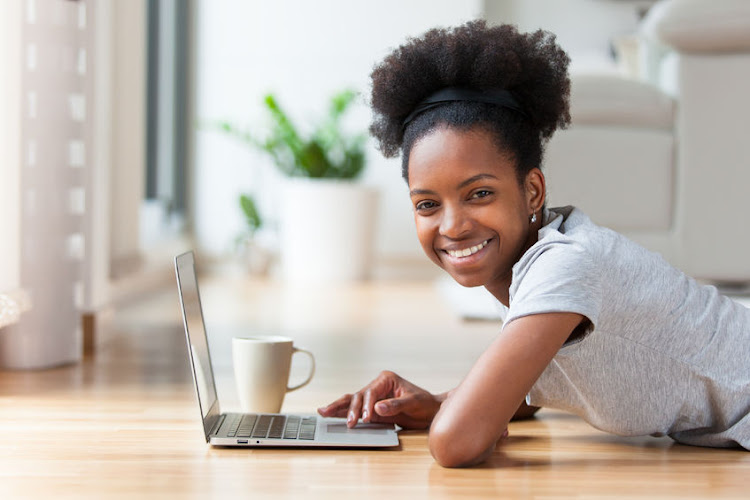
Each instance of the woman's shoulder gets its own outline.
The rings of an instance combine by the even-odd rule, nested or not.
[[[596,259],[605,258],[613,252],[638,253],[643,249],[636,243],[619,233],[609,228],[596,224],[582,209],[572,206],[556,207],[545,210],[544,219],[545,223],[540,230],[537,245],[541,248],[547,250],[552,247],[562,244],[585,251],[590,257]]]
[[[583,210],[574,206],[565,206],[561,207],[555,207],[546,209],[544,213],[544,223],[539,233],[539,239],[542,240],[546,236],[557,234],[565,235],[570,238],[578,237],[601,233],[613,233],[612,236],[618,234],[613,231],[605,227],[597,225]]]
[[[528,249],[514,266],[511,288],[516,288],[525,280],[529,279],[574,284],[599,282],[613,271],[612,266],[618,266],[630,260],[629,254],[634,254],[631,244],[637,246],[618,233],[596,224],[581,210],[572,206],[546,209],[544,213],[544,224],[540,230],[537,242]],[[615,255],[621,257],[612,261]]]
[[[597,257],[597,253],[588,242],[583,232],[589,223],[583,213],[571,207],[545,211],[544,227],[540,231],[538,241],[527,250],[514,267],[509,291],[510,309],[506,322],[522,316],[550,312],[570,312],[582,315],[593,325],[597,323],[602,297],[602,284],[606,263]]]
[[[543,254],[550,252],[556,252],[591,253],[599,240],[606,236],[601,234],[605,229],[593,223],[589,217],[581,210],[572,206],[545,209],[543,216],[543,225],[539,231],[537,242],[530,247],[519,263],[525,261],[527,265]]]

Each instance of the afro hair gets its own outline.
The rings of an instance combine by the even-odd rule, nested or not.
[[[569,57],[556,43],[554,34],[540,30],[532,33],[521,33],[512,25],[488,26],[485,21],[476,20],[454,28],[435,28],[418,38],[409,39],[373,69],[371,104],[375,115],[370,131],[378,142],[380,151],[387,157],[402,156],[404,178],[408,180],[408,158],[412,144],[440,125],[466,130],[481,126],[493,134],[498,148],[515,159],[519,180],[532,168],[541,166],[544,145],[557,128],[564,128],[570,123],[569,104],[570,83],[567,72]],[[420,113],[404,128],[404,120],[420,102],[437,91],[449,87],[456,87],[480,90],[504,89],[510,92],[524,109],[523,113],[489,104],[469,101],[451,102]]]

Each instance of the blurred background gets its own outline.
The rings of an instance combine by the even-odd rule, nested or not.
[[[715,50],[737,74],[747,71],[748,36],[736,35],[729,44],[686,49],[665,30],[676,25],[664,12],[643,30],[657,4],[676,3],[631,0],[382,0],[378,2],[217,0],[6,0],[2,4],[0,54],[0,362],[11,367],[43,367],[79,359],[84,349],[92,349],[93,333],[105,310],[155,287],[173,283],[172,255],[193,247],[203,263],[270,280],[303,280],[303,271],[330,257],[342,267],[352,260],[351,273],[336,280],[435,279],[439,273],[423,256],[414,233],[407,189],[400,176],[400,159],[383,159],[370,139],[356,143],[369,126],[369,75],[374,65],[403,42],[435,26],[452,26],[474,19],[516,24],[523,31],[541,28],[554,32],[572,60],[571,73],[584,75],[574,90],[574,134],[552,146],[547,162],[553,180],[556,165],[577,164],[593,142],[650,157],[633,162],[648,168],[626,170],[625,179],[608,178],[615,192],[565,201],[583,205],[597,221],[617,226],[686,269],[696,259],[684,253],[681,216],[691,204],[681,198],[680,135],[686,128],[676,110],[691,54]],[[324,201],[308,201],[286,209],[289,178],[309,176],[305,170],[285,172],[279,163],[305,164],[306,160],[275,154],[270,146],[280,122],[265,99],[271,94],[303,144],[303,137],[318,138],[312,149],[331,146],[334,163],[344,157],[332,145],[337,138],[361,146],[362,169],[356,176],[330,181],[333,190],[350,183],[365,188],[322,212]],[[362,244],[337,243],[334,250],[316,247],[318,240],[334,240],[328,228],[315,226],[316,220],[332,218],[335,211],[353,217],[338,224],[361,231]],[[592,185],[586,173],[577,170],[549,188],[554,201],[576,195],[575,186]],[[704,277],[730,282],[750,280],[750,272],[705,271]],[[283,264],[301,258],[290,251],[307,242],[302,253],[320,252],[312,264]],[[354,92],[339,116],[330,100],[346,90]],[[652,62],[670,52],[679,54],[669,70]],[[628,206],[615,213],[599,206],[611,203],[619,195]],[[360,205],[373,207],[362,223],[353,218]],[[291,230],[291,213],[303,213],[302,229]],[[649,37],[660,38],[645,55],[643,47]],[[748,170],[746,155],[731,168]],[[719,11],[716,23],[738,17]],[[627,185],[647,191],[628,194]],[[722,218],[736,210],[721,207]],[[684,18],[675,26],[694,26]],[[334,199],[329,189],[322,200]]]

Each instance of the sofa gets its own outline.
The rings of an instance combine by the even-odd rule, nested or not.
[[[616,230],[656,252],[691,276],[720,284],[745,284],[750,282],[750,223],[747,219],[750,184],[750,4],[746,0],[665,0],[654,3],[643,19],[638,32],[639,74],[578,72],[571,75],[571,127],[558,132],[547,145],[545,165],[548,187],[548,206],[573,204],[582,208],[596,222]]]

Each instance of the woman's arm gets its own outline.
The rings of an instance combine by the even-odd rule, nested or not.
[[[446,467],[470,466],[484,461],[492,452],[498,440],[506,429],[509,421],[519,409],[528,391],[573,331],[585,319],[581,315],[570,313],[548,313],[519,318],[508,324],[500,335],[480,357],[461,384],[448,395],[433,420],[429,438],[430,451],[437,462]]]

